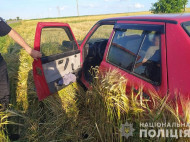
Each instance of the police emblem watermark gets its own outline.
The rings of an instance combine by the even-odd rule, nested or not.
[[[144,123],[140,123],[139,127],[141,128],[137,130],[140,131],[136,133],[139,133],[139,138],[174,138],[178,139],[179,138],[190,138],[190,123],[185,123],[169,122],[165,123],[161,122],[151,122],[153,123],[147,122],[142,122]],[[120,132],[121,132],[121,136],[125,137],[127,140],[130,136],[132,137],[135,130],[132,123],[128,123],[126,120],[126,123],[121,125]]]
[[[128,139],[129,136],[133,136],[133,132],[136,130],[133,128],[133,124],[131,123],[129,124],[126,120],[126,123],[121,125],[120,131],[122,136],[123,136]]]

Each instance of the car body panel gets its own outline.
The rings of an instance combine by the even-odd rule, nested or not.
[[[189,99],[190,92],[189,88],[190,80],[189,71],[190,73],[190,68],[188,65],[190,58],[190,38],[180,25],[182,24],[175,25],[167,23],[166,25],[167,41],[167,55],[168,73],[169,91],[172,96],[172,98],[175,98],[174,94],[180,94],[187,99]],[[185,96],[182,95],[184,94]]]

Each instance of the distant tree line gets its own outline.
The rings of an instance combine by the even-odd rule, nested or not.
[[[151,12],[156,13],[175,13],[184,12],[187,4],[188,2],[188,0],[159,0],[159,1],[153,4],[151,9],[150,10]]]
[[[19,20],[23,20],[19,18],[21,17],[17,17],[14,19],[9,19],[9,21],[13,21],[17,20],[18,21]]]

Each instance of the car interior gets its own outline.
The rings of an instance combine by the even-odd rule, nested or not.
[[[93,43],[86,44],[85,48],[84,46],[83,55],[84,59],[82,71],[83,71],[85,79],[86,80],[89,82],[92,82],[92,78],[93,72],[90,72],[91,67],[99,66],[103,59],[103,57],[106,47],[108,40],[109,39],[100,39],[98,40]]]

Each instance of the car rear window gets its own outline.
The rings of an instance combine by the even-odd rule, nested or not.
[[[183,23],[182,22],[182,26],[183,28],[190,37],[190,21],[188,21]]]
[[[124,24],[126,25],[120,25],[115,26],[115,34],[111,43],[108,54],[107,59],[108,62],[128,72],[132,73],[132,74],[156,85],[159,85],[161,82],[161,43],[161,35],[164,31],[164,27],[160,25],[134,25],[136,26]]]

